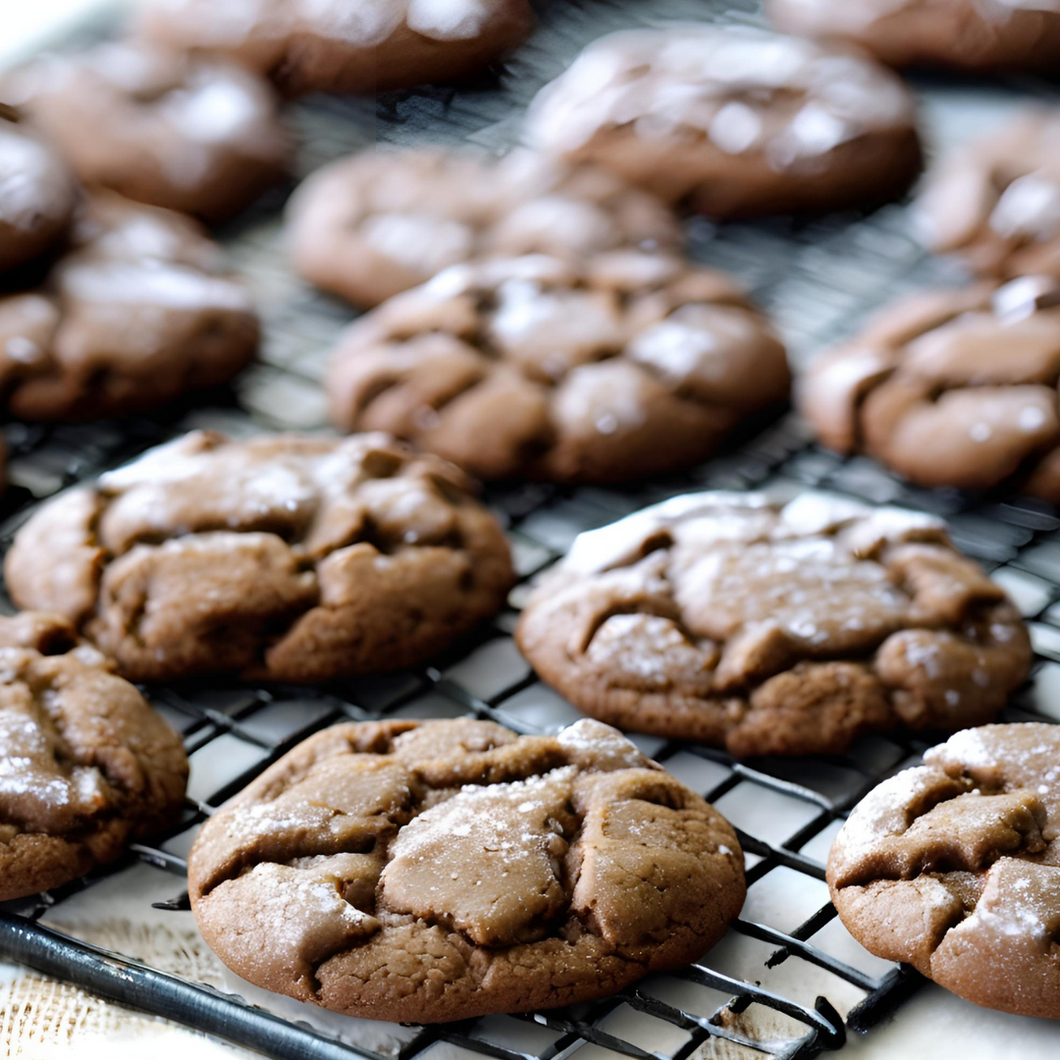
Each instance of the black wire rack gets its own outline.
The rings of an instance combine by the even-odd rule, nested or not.
[[[917,761],[926,744],[901,734],[865,736],[847,756],[736,761],[714,748],[636,736],[639,746],[718,807],[734,823],[747,856],[749,901],[725,939],[694,965],[644,981],[606,1000],[565,1010],[423,1028],[320,1020],[232,981],[233,994],[171,974],[54,929],[69,902],[93,890],[121,895],[137,865],[155,874],[166,897],[154,903],[158,918],[188,910],[184,857],[203,819],[299,740],[334,722],[384,717],[484,716],[522,732],[541,732],[577,719],[577,711],[535,678],[510,638],[528,580],[561,556],[577,534],[676,493],[697,489],[823,489],[875,503],[903,504],[945,517],[957,544],[984,564],[1012,596],[1030,624],[1037,657],[1031,680],[1005,712],[1003,719],[1060,721],[1060,521],[1052,507],[1018,497],[915,490],[862,458],[843,459],[814,447],[797,418],[790,414],[690,474],[625,490],[531,486],[488,492],[486,498],[507,527],[521,580],[503,614],[428,667],[317,688],[173,685],[145,690],[184,738],[193,769],[185,817],[172,833],[133,847],[125,860],[54,891],[0,908],[0,956],[148,1013],[172,1019],[281,1060],[308,1058],[563,1060],[577,1050],[581,1060],[626,1056],[642,1060],[806,1058],[843,1047],[849,1033],[869,1032],[921,985],[916,972],[871,956],[845,932],[828,900],[823,871],[828,847],[846,812],[880,779]],[[0,502],[0,549],[39,502],[191,427],[214,427],[239,435],[274,429],[318,429],[324,424],[321,379],[327,349],[351,312],[291,277],[283,252],[279,194],[223,235],[234,262],[248,276],[263,309],[267,334],[261,362],[228,389],[147,419],[87,425],[6,426],[12,486]],[[802,224],[781,221],[715,228],[702,221],[689,223],[693,256],[742,277],[783,332],[797,364],[855,328],[867,312],[906,290],[956,278],[949,265],[926,258],[911,235],[908,208],[898,204],[868,216],[848,215]],[[468,88],[397,94],[371,101],[316,99],[291,108],[306,171],[369,142],[466,144],[499,149],[518,138],[518,109],[589,40],[611,29],[670,18],[758,21],[757,5],[705,0],[551,0],[540,32],[495,79]],[[917,83],[934,143],[957,141],[1026,99],[1057,94],[1036,82],[992,84],[923,79]]]

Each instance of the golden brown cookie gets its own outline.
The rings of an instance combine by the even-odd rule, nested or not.
[[[994,719],[1029,671],[1032,653],[1024,624],[999,587],[949,543],[943,524],[929,517],[897,508],[871,508],[811,492],[783,506],[764,494],[707,492],[678,497],[578,537],[567,558],[545,576],[525,608],[517,630],[517,644],[540,676],[582,711],[626,729],[723,746],[735,755],[840,753],[862,732],[900,728],[948,732]]]
[[[1060,1019],[1060,955],[1056,938],[1060,930],[1060,728],[1049,724],[1007,724],[964,730],[924,754],[924,766],[903,771],[874,788],[856,807],[835,840],[828,862],[828,880],[834,904],[846,928],[871,952],[886,959],[907,962],[945,988],[976,1004],[1024,1015]]]
[[[127,842],[163,829],[178,820],[188,775],[188,763],[180,740],[131,684],[113,674],[109,663],[94,649],[78,644],[76,630],[57,614],[23,613],[13,618],[0,618],[0,902],[54,888],[120,856]]]
[[[256,679],[307,682],[389,670],[423,661],[500,608],[513,579],[507,542],[494,517],[473,498],[463,474],[433,456],[418,456],[382,435],[362,435],[340,441],[291,435],[263,436],[240,443],[211,432],[193,432],[145,454],[133,463],[43,505],[20,530],[6,558],[5,575],[11,596],[20,607],[59,610],[134,680],[163,680],[221,671]]]
[[[214,952],[236,973],[253,984],[350,1015],[404,1022],[448,1022],[491,1013],[511,1013],[561,1006],[609,995],[655,970],[677,967],[697,958],[717,941],[744,901],[743,856],[734,832],[721,815],[608,726],[585,720],[553,736],[519,736],[491,722],[459,721],[354,723],[325,730],[296,747],[205,823],[189,857],[189,891],[198,926]]]

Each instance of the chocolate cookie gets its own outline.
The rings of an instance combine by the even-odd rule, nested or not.
[[[568,171],[528,152],[516,152],[500,161],[430,149],[399,152],[367,151],[323,167],[304,182],[291,201],[287,216],[294,268],[309,281],[366,309],[428,280],[448,266],[491,255],[512,256],[537,253],[576,259],[620,247],[677,250],[681,243],[680,227],[670,211],[650,194],[629,188],[607,171],[589,166]]]
[[[180,739],[151,708],[134,686],[110,672],[110,666],[96,650],[77,644],[76,630],[58,615],[24,613],[12,618],[0,618],[0,902],[51,889],[119,857],[127,842],[166,828],[180,816],[189,766]]]
[[[596,163],[670,201],[680,201],[713,218],[809,212],[878,204],[904,192],[921,167],[914,99],[895,74],[852,52],[750,29],[681,26],[670,29],[624,31],[604,37],[589,45],[566,72],[540,92],[530,109],[528,131],[532,145],[572,163]]]
[[[993,719],[1026,676],[1032,658],[1027,630],[1000,588],[951,545],[941,522],[897,507],[874,509],[811,492],[782,507],[763,494],[708,492],[674,498],[578,538],[567,558],[543,579],[521,617],[516,636],[519,647],[541,677],[586,713],[627,729],[723,746],[735,755],[840,753],[862,732],[900,727],[947,732]]]
[[[1060,501],[1060,421],[1057,388],[1060,377],[1060,281],[1027,276],[996,289],[990,284],[913,296],[888,307],[857,338],[821,356],[800,383],[800,405],[824,445],[844,453],[864,451],[907,478],[922,485],[982,489],[1005,485],[1054,501]]]
[[[1060,1019],[1060,964],[1056,939],[1060,921],[1060,729],[1050,724],[1008,724],[965,730],[924,754],[925,765],[904,771],[882,783],[857,805],[835,840],[828,862],[828,880],[834,904],[846,928],[870,951],[886,959],[907,962],[945,988],[976,1004],[1019,1014]]]
[[[463,474],[436,458],[417,456],[381,435],[364,435],[341,441],[278,434],[239,442],[208,432],[193,432],[42,506],[19,531],[5,561],[6,584],[18,607],[59,610],[134,680],[161,680],[225,671],[255,679],[307,682],[392,669],[419,663],[499,609],[513,580],[507,543],[494,517],[471,497]]]
[[[317,91],[358,93],[467,79],[504,55],[526,38],[534,24],[529,0],[324,0],[147,0],[140,12],[136,29],[140,36],[164,48],[226,56],[273,78],[286,94],[297,95]]]
[[[980,275],[1010,278],[1032,274],[1048,274],[1060,279],[1060,110],[1030,110],[1007,123],[1004,128],[975,141],[950,156],[931,174],[918,204],[918,220],[928,246],[934,253],[957,252]]]
[[[76,201],[76,186],[70,171],[54,150],[18,120],[14,111],[0,105],[0,284],[4,283],[4,274],[38,258],[53,247],[65,231],[70,221]]]
[[[487,260],[448,269],[427,284],[395,297],[349,327],[332,356],[328,383],[333,420],[343,429],[385,429],[438,453],[484,479],[530,478],[570,482],[628,480],[688,467],[712,452],[724,435],[745,418],[786,400],[790,379],[784,348],[729,278],[670,257],[617,250],[594,256],[579,265],[543,255]]]
[[[491,722],[466,720],[343,724],[315,735],[272,766],[205,824],[189,857],[189,891],[199,928],[211,948],[237,974],[256,985],[350,1015],[403,1022],[449,1022],[490,1013],[513,1013],[566,1005],[612,994],[653,971],[676,967],[698,958],[718,940],[744,900],[743,856],[734,832],[721,815],[608,726],[585,720],[553,736],[519,736]]]
[[[923,66],[951,68],[971,72],[1005,71],[1055,73],[1060,65],[1060,8],[1051,0],[857,0],[768,0],[767,8],[774,25],[787,32],[863,46],[886,64],[898,67]]]
[[[278,101],[269,84],[253,74],[234,66],[189,59],[125,43],[103,45],[73,56],[47,56],[0,80],[0,93],[24,110],[64,153],[80,179],[90,187],[109,188],[135,200],[192,214],[212,224],[232,217],[287,174],[291,151],[290,139],[278,116]]]
[[[136,204],[103,192],[82,205],[66,254],[54,265],[41,286],[0,297],[0,399],[16,417],[46,420],[88,419],[142,411],[170,401],[186,391],[219,385],[230,379],[254,357],[258,343],[258,321],[246,288],[225,269],[219,249],[191,220],[177,213]]]

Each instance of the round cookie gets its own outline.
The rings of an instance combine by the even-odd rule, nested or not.
[[[516,152],[499,161],[432,149],[397,152],[370,150],[325,166],[308,178],[291,199],[287,215],[290,250],[296,271],[322,289],[341,295],[359,307],[369,308],[409,288],[425,283],[444,268],[483,256],[514,256],[536,253],[579,258],[620,247],[635,247],[646,250],[678,250],[682,241],[680,227],[670,211],[654,197],[626,186],[607,171],[587,166],[568,171],[528,152]]]
[[[845,927],[867,949],[884,959],[907,962],[941,986],[976,1004],[1023,1015],[1060,1019],[1060,960],[1056,945],[1060,908],[1060,729],[1048,723],[989,725],[963,731],[925,753],[924,766],[906,770],[884,781],[857,805],[836,838],[829,857],[827,876],[833,902]]]
[[[78,645],[76,630],[60,616],[29,612],[0,619],[0,902],[23,897],[61,885],[119,857],[127,843],[175,824],[182,809],[189,765],[180,740],[132,685],[112,673],[110,665],[95,649]]]
[[[902,194],[920,170],[921,156],[913,97],[895,74],[852,52],[747,28],[684,27],[622,31],[590,43],[565,73],[538,93],[527,118],[530,144],[569,163],[596,163],[672,202],[683,202],[701,213],[720,219],[876,205]]]
[[[164,48],[224,56],[269,76],[290,96],[318,91],[360,93],[471,78],[525,40],[534,24],[530,0],[260,0],[150,0],[141,6],[135,29],[138,36]]]
[[[1060,503],[1060,423],[1057,388],[1060,377],[1060,280],[1026,276],[998,288],[990,284],[915,295],[887,307],[857,338],[821,355],[800,382],[799,404],[824,445],[844,453],[865,452],[917,484],[968,489],[1013,488]]]
[[[332,356],[327,382],[333,420],[342,430],[384,429],[448,458],[482,479],[528,478],[572,483],[630,480],[687,467],[706,457],[738,423],[786,400],[790,377],[783,347],[731,279],[672,257],[614,250],[577,264],[542,255],[480,261],[446,270],[429,283],[393,298],[346,330]]]
[[[46,56],[0,80],[0,90],[46,132],[87,186],[112,189],[131,199],[191,214],[209,223],[219,223],[233,216],[286,176],[291,158],[291,140],[279,117],[277,96],[264,80],[238,67],[191,59],[125,43],[108,43],[78,54]]]
[[[309,682],[390,670],[422,662],[501,608],[513,579],[507,542],[495,518],[472,498],[462,473],[434,457],[417,455],[379,434],[339,440],[275,434],[240,442],[200,430],[150,451],[131,464],[102,476],[94,486],[76,488],[45,504],[20,529],[6,558],[5,577],[13,600],[22,608],[42,607],[63,613],[133,681],[155,681],[226,672],[254,680]]]
[[[91,419],[147,410],[172,400],[185,392],[224,384],[250,362],[258,349],[259,325],[248,291],[224,266],[219,248],[187,217],[101,193],[89,199],[79,212],[66,254],[55,262],[40,287],[0,296],[0,399],[15,417],[38,420]]]
[[[785,32],[852,44],[865,48],[883,62],[896,67],[920,66],[950,68],[970,72],[1055,73],[1060,64],[1060,7],[1052,0],[857,0],[768,0],[767,9],[773,23]]]
[[[744,898],[743,855],[733,830],[720,814],[608,726],[584,720],[552,736],[519,736],[493,723],[467,720],[346,724],[318,733],[278,761],[205,824],[189,856],[189,892],[198,927],[224,964],[253,984],[349,1015],[402,1022],[432,1023],[558,1007],[613,994],[651,972],[678,967],[702,956],[739,912]]]
[[[1060,109],[1024,111],[1001,129],[976,140],[944,160],[930,176],[918,202],[918,219],[926,244],[935,253],[957,252],[979,275],[1009,278],[1032,274],[1048,274],[1060,280]]]
[[[18,122],[15,110],[0,106],[0,284],[6,283],[3,275],[41,257],[57,243],[69,224],[77,198],[76,186],[71,173],[57,154],[23,123]]]
[[[670,499],[601,529],[580,535],[565,560],[543,578],[522,614],[515,636],[520,649],[542,678],[587,714],[630,730],[722,746],[734,755],[842,753],[861,732],[906,728],[947,732],[994,719],[1027,675],[1032,657],[1028,634],[1014,606],[980,568],[953,548],[940,521],[899,508],[872,508],[809,492],[785,505],[757,493],[704,492]]]

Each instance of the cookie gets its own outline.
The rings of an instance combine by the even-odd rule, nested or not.
[[[189,855],[189,892],[198,926],[213,951],[238,975],[256,985],[350,1015],[401,1022],[432,1023],[557,1007],[610,995],[653,971],[679,967],[702,956],[739,912],[744,898],[743,856],[734,831],[720,814],[608,726],[584,720],[552,736],[520,736],[494,723],[466,720],[424,722],[396,721],[340,725],[308,739],[276,763],[206,822]]]
[[[133,681],[156,681],[223,672],[258,680],[306,682],[391,670],[421,662],[500,609],[513,579],[507,542],[494,517],[474,500],[460,471],[431,456],[421,457],[377,434],[338,440],[275,434],[238,442],[201,430],[149,451],[138,460],[44,504],[20,529],[6,558],[5,573],[10,595],[20,608],[46,608],[64,614]]]
[[[266,81],[238,67],[190,59],[124,43],[109,43],[73,56],[46,56],[0,80],[0,94],[20,106],[63,152],[79,178],[89,187],[112,189],[134,200],[189,213],[209,223],[221,223],[236,214],[287,175],[292,145],[278,114],[278,99]]]
[[[834,905],[847,929],[864,947],[884,959],[907,962],[942,986],[974,1004],[1024,1015],[1060,1019],[1060,965],[1056,941],[1060,908],[1060,728],[1044,723],[989,725],[963,731],[925,753],[923,766],[903,771],[883,782],[858,804],[836,838],[828,862],[828,881]]]
[[[1026,276],[999,287],[988,284],[912,296],[887,307],[858,337],[824,354],[812,365],[800,384],[800,406],[823,444],[842,453],[865,452],[908,479],[926,487],[946,486],[978,490],[1005,486],[1060,503],[1060,421],[1056,388],[1060,379],[1060,280]]]
[[[127,843],[175,824],[181,811],[189,766],[180,740],[133,686],[111,672],[110,666],[96,650],[78,644],[75,629],[58,615],[27,613],[0,619],[0,902],[54,888],[119,857]]]
[[[568,555],[536,588],[521,617],[515,639],[539,676],[584,712],[621,728],[722,746],[734,755],[842,753],[860,733],[901,728],[947,732],[994,719],[1027,674],[1032,657],[1028,634],[1015,608],[976,564],[954,550],[940,521],[899,508],[870,508],[811,491],[784,506],[761,493],[706,492],[677,497],[579,537]]]
[[[681,229],[670,211],[654,197],[625,185],[607,171],[587,166],[568,171],[528,152],[516,152],[500,161],[432,149],[397,152],[366,151],[323,167],[305,181],[292,198],[286,218],[293,266],[306,280],[367,309],[403,291],[426,282],[444,268],[483,256],[516,256],[538,252],[575,260],[620,247],[676,251],[681,246]]]
[[[39,258],[56,245],[70,222],[76,201],[76,185],[68,168],[55,151],[22,123],[13,109],[0,106],[0,285],[6,285],[5,274]]]
[[[1054,75],[1060,63],[1060,8],[1050,0],[857,0],[768,0],[767,9],[773,23],[786,32],[858,45],[893,67],[919,66],[947,68],[970,72],[1037,72]]]
[[[16,417],[38,420],[90,419],[146,411],[189,391],[216,386],[228,381],[256,355],[259,333],[258,319],[245,286],[225,268],[219,249],[193,221],[179,214],[134,203],[102,192],[85,203],[78,216],[67,251],[52,267],[41,286],[0,296],[0,399]]]
[[[746,28],[685,27],[623,31],[590,43],[566,72],[539,92],[528,115],[528,139],[535,148],[570,163],[596,163],[671,202],[681,202],[708,216],[721,219],[878,205],[903,193],[920,169],[921,157],[913,96],[893,73],[850,51]]]
[[[936,253],[956,252],[978,275],[1005,278],[1044,273],[1060,279],[1060,109],[1023,111],[999,130],[976,140],[947,158],[930,176],[917,204],[919,226],[929,249]]]
[[[329,0],[149,0],[141,8],[135,28],[136,35],[164,48],[223,56],[270,76],[287,95],[299,95],[315,91],[360,93],[463,80],[474,76],[523,41],[534,25],[529,0]]]
[[[740,422],[786,400],[790,378],[783,347],[732,280],[669,256],[612,250],[577,264],[542,255],[482,261],[445,270],[429,283],[395,297],[353,324],[344,334],[332,356],[327,382],[333,419],[342,430],[384,429],[448,458],[482,479],[528,478],[564,482],[621,481],[673,471],[700,462]]]

